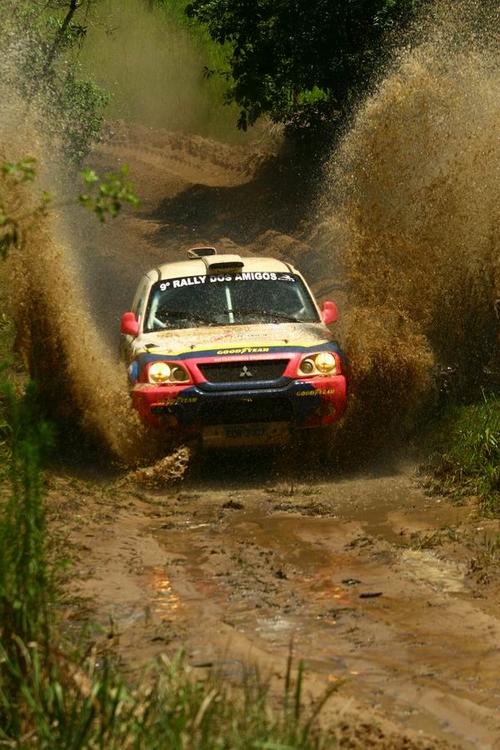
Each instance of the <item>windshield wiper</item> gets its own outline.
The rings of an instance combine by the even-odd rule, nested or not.
[[[247,309],[239,311],[234,311],[235,317],[243,319],[248,316],[253,317],[257,317],[274,320],[289,322],[301,322],[303,321],[295,316],[273,311],[253,309]]]
[[[287,314],[281,313],[271,313],[272,317],[281,321],[290,322],[304,322],[300,319],[295,316]]]
[[[161,326],[169,328],[175,325],[174,321],[184,320],[185,321],[191,321],[194,323],[200,323],[204,325],[210,326],[219,324],[216,321],[208,319],[192,311],[172,310],[170,309],[162,311],[161,309],[157,311],[155,318],[161,325]]]

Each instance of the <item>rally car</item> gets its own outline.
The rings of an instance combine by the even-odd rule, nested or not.
[[[218,254],[215,248],[190,249],[187,260],[163,264],[149,271],[140,282],[130,311],[123,314],[121,322],[121,350],[127,365],[133,405],[143,420],[165,430],[170,436],[181,439],[200,438],[204,448],[275,445],[288,442],[296,430],[325,426],[340,420],[346,407],[347,389],[345,356],[327,328],[338,319],[335,302],[325,301],[320,309],[302,275],[288,263],[271,258]]]

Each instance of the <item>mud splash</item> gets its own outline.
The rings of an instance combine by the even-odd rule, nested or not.
[[[102,437],[114,453],[124,458],[131,456],[133,436],[138,427],[129,415],[126,384],[122,370],[110,357],[91,322],[82,293],[75,278],[70,249],[55,214],[51,212],[37,218],[26,228],[23,249],[13,251],[8,262],[12,283],[12,292],[18,333],[16,342],[17,354],[24,358],[38,385],[40,404],[45,414],[76,431],[81,427],[90,434]],[[35,201],[25,195],[17,200],[25,212],[27,205],[34,205]]]
[[[355,415],[371,413],[369,424],[363,423],[364,433],[386,433],[406,420],[413,423],[432,384],[434,371],[450,367],[456,374],[455,388],[464,396],[479,392],[498,349],[498,316],[500,221],[500,142],[497,135],[500,116],[500,67],[497,54],[500,29],[498,8],[487,4],[467,2],[436,5],[420,36],[426,39],[411,49],[402,51],[376,93],[365,102],[330,166],[328,204],[337,206],[332,226],[344,223],[349,229],[342,262],[349,287],[347,348],[351,357]]]
[[[14,356],[23,359],[31,376],[36,379],[39,405],[44,416],[55,422],[65,443],[69,443],[84,456],[90,444],[99,445],[125,464],[134,465],[161,454],[155,442],[146,435],[130,405],[124,368],[105,344],[92,319],[84,290],[79,282],[79,265],[76,240],[71,235],[71,208],[65,208],[64,204],[77,202],[74,184],[67,186],[59,175],[57,158],[50,159],[50,150],[33,125],[26,121],[25,107],[9,92],[10,109],[0,124],[0,162],[15,162],[28,156],[36,158],[37,180],[32,184],[20,184],[14,177],[3,176],[0,186],[0,197],[7,215],[19,222],[22,246],[11,250],[6,266],[6,274],[10,282],[10,294],[17,332]],[[184,451],[178,463],[174,458],[161,468],[164,479],[182,476],[188,462]],[[42,189],[50,190],[53,197],[48,209],[40,211]],[[82,223],[95,220],[78,209]]]

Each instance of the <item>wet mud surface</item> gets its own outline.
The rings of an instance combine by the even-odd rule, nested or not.
[[[213,670],[238,683],[252,664],[275,680],[279,692],[289,652],[305,666],[307,694],[316,697],[335,682],[339,686],[324,712],[325,721],[337,721],[343,714],[382,723],[388,733],[398,727],[399,740],[381,747],[406,747],[400,737],[435,737],[430,747],[495,748],[500,747],[500,628],[497,578],[490,573],[479,582],[473,566],[488,529],[477,517],[473,505],[457,507],[440,498],[426,496],[413,479],[409,466],[388,475],[294,480],[253,467],[251,483],[240,475],[222,483],[219,465],[166,490],[100,487],[83,484],[68,516],[66,480],[61,479],[53,498],[53,512],[66,526],[75,566],[69,588],[69,622],[97,618],[103,631],[95,637],[116,653],[134,671],[162,652],[171,655],[183,648],[195,673]]]

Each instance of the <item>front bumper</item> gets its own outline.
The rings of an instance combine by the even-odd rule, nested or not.
[[[226,388],[208,389],[195,385],[180,386],[176,385],[161,386],[138,383],[132,389],[133,404],[143,420],[159,426],[169,427],[169,431],[185,437],[203,435],[205,440],[215,445],[224,442],[225,438],[232,444],[241,444],[264,443],[286,442],[291,428],[310,428],[331,424],[339,420],[345,411],[347,395],[346,379],[343,374],[330,377],[316,377],[305,380],[294,380],[285,385],[244,389]]]

